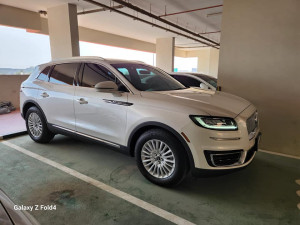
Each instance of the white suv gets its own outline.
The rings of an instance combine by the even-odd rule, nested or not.
[[[194,172],[215,172],[235,170],[247,166],[255,156],[260,135],[256,108],[249,102],[239,97],[225,93],[185,87],[166,73],[159,69],[137,61],[113,60],[96,57],[75,57],[68,59],[60,60],[37,66],[28,79],[22,83],[20,105],[22,114],[26,121],[27,129],[30,136],[35,142],[46,143],[52,140],[55,134],[64,134],[99,141],[127,152],[136,159],[139,170],[148,180],[159,185],[168,186],[175,185],[181,182],[189,171]]]

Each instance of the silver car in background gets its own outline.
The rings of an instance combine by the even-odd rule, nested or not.
[[[210,90],[216,90],[217,88],[217,79],[214,77],[207,75],[199,73],[183,72],[174,72],[169,74],[171,75],[171,76],[181,83],[186,87],[199,87],[203,89]]]

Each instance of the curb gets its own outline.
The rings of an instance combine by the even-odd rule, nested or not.
[[[19,136],[27,134],[27,131],[21,131],[19,132],[8,134],[1,136],[0,135],[0,140],[3,140]]]

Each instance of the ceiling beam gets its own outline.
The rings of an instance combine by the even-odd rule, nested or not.
[[[207,34],[220,33],[222,31],[215,31],[211,32],[208,32],[198,33],[203,35]]]
[[[93,0],[82,0],[88,2],[95,5],[106,8],[112,11],[116,12],[120,14],[131,18],[135,20],[140,21],[147,24],[151,25],[152,27],[156,27],[162,29],[166,31],[171,32],[176,34],[190,39],[195,41],[218,49],[219,44],[215,42],[216,44],[216,45],[209,43],[206,42],[202,40],[197,39],[197,38],[180,32],[175,30],[170,29],[154,23],[148,21],[132,15],[119,10],[106,5]],[[201,36],[197,34],[196,36]]]
[[[99,9],[90,10],[79,12],[78,11],[77,15],[82,15],[87,14],[100,12],[109,10],[106,8],[101,8]],[[123,5],[119,5],[117,6],[113,6],[111,7],[117,9],[124,8],[124,7]]]
[[[204,10],[214,8],[221,7],[224,5],[217,5],[213,6],[201,8],[189,10],[177,12],[168,14],[160,15],[160,17],[164,17],[168,16],[181,14],[186,13],[188,13],[196,11]]]
[[[178,25],[173,23],[158,16],[151,13],[128,2],[121,0],[112,0],[126,7],[134,10],[147,16],[157,20],[158,21],[159,21],[175,28],[190,34],[196,37],[211,43],[210,46],[219,46],[220,44],[210,39],[200,35],[196,33]]]

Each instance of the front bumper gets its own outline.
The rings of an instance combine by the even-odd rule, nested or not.
[[[239,171],[247,167],[253,160],[257,151],[258,151],[258,144],[259,144],[262,133],[260,131],[255,139],[255,143],[247,152],[244,163],[243,163],[236,167],[234,166],[227,167],[225,170],[224,168],[220,169],[219,167],[216,167],[216,169],[207,169],[195,168],[197,167],[192,168],[191,172],[193,176],[202,176],[200,177],[207,176],[215,176],[227,174]]]
[[[259,126],[256,127],[255,131],[250,138],[247,128],[247,120],[257,109],[252,105],[251,105],[235,118],[238,125],[238,130],[232,131],[222,131],[206,129],[198,126],[192,122],[183,128],[182,132],[187,136],[190,141],[188,144],[193,156],[195,169],[214,170],[227,170],[236,169],[247,166],[253,159],[256,151],[257,147],[260,137],[260,133]]]

